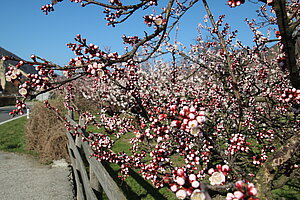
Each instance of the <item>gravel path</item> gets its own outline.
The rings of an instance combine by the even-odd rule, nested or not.
[[[43,165],[29,156],[16,154],[14,153],[0,152],[0,199],[3,200],[73,200],[72,186],[69,180],[69,176],[70,172],[69,168],[63,163],[58,162],[53,165]]]

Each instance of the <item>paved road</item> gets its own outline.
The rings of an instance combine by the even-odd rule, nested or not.
[[[4,107],[0,107],[0,123],[10,119],[13,117],[8,113],[15,109],[15,106],[6,106]],[[31,103],[27,104],[28,107],[31,108],[33,104]],[[26,110],[24,115],[28,114],[27,113],[27,110]]]
[[[13,106],[8,106],[6,107],[0,107],[0,122],[1,122],[11,119],[11,115],[10,117],[9,113],[10,112],[14,109],[16,108]]]
[[[54,166],[48,165],[43,165],[39,163],[35,160],[29,156],[10,153],[0,151],[0,199],[3,200],[73,200],[72,186],[68,178],[70,171],[68,167],[64,164],[60,162]]]

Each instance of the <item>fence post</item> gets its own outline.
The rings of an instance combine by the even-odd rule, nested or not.
[[[27,108],[27,119],[31,118],[30,117],[30,110],[31,109]]]
[[[93,167],[92,165],[89,165],[90,175],[89,173],[90,177],[90,185],[95,192],[96,195],[99,200],[102,200],[103,198],[103,189],[100,184],[94,172]]]
[[[68,115],[73,121],[74,119],[74,112],[72,110],[68,110]]]
[[[78,135],[77,133],[75,140],[75,143],[77,147],[81,147],[82,141],[82,135]],[[81,115],[79,118],[79,123],[77,123],[81,126],[84,126],[85,122],[85,120]]]

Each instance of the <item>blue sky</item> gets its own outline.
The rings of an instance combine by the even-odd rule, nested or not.
[[[144,30],[149,30],[143,22],[143,18],[144,13],[151,14],[152,8],[143,13],[137,13],[129,21],[114,28],[106,26],[104,18],[103,9],[93,5],[83,8],[78,4],[65,0],[55,6],[55,11],[46,16],[40,9],[41,6],[51,2],[51,0],[2,0],[0,4],[0,17],[1,21],[0,38],[0,46],[14,53],[24,59],[29,59],[31,54],[35,54],[61,65],[67,64],[70,58],[74,57],[73,53],[66,45],[66,43],[73,42],[76,35],[80,34],[87,39],[88,43],[92,43],[97,44],[100,48],[109,47],[113,51],[123,52],[123,46],[121,38],[123,34],[131,36],[142,34]],[[228,7],[225,0],[207,0],[215,16],[225,14],[227,23],[228,21],[233,29],[239,29],[239,39],[249,46],[252,40],[252,35],[244,21],[245,17],[252,18],[256,16],[255,10],[257,10],[262,3],[247,3],[239,7],[233,9]],[[197,26],[199,22],[203,22],[203,17],[205,13],[202,3],[200,1],[183,19],[180,23],[180,30],[178,38],[184,45],[188,46],[193,43],[197,35]]]

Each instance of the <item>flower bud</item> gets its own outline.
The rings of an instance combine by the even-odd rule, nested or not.
[[[194,174],[190,174],[189,177],[190,182],[191,181],[195,181],[196,179],[196,175]]]
[[[244,184],[244,182],[242,181],[237,181],[235,184],[235,187],[236,185],[237,189],[242,190],[242,188]]]
[[[176,174],[179,176],[184,176],[184,170],[182,168],[178,168],[180,169],[177,169]]]
[[[177,184],[182,186],[183,185],[185,184],[185,179],[181,177],[177,177],[176,182]]]
[[[249,195],[254,196],[256,196],[258,192],[257,193],[257,189],[253,187],[254,188],[250,188],[250,190],[248,190]]]
[[[195,180],[195,182],[194,180],[191,184],[193,188],[197,188],[201,185],[200,184],[199,182]]]
[[[242,199],[244,195],[243,193],[239,191],[235,191],[234,194],[235,198],[240,199]]]
[[[178,189],[178,185],[176,184],[172,184],[170,188],[170,189],[172,192],[176,192]]]

